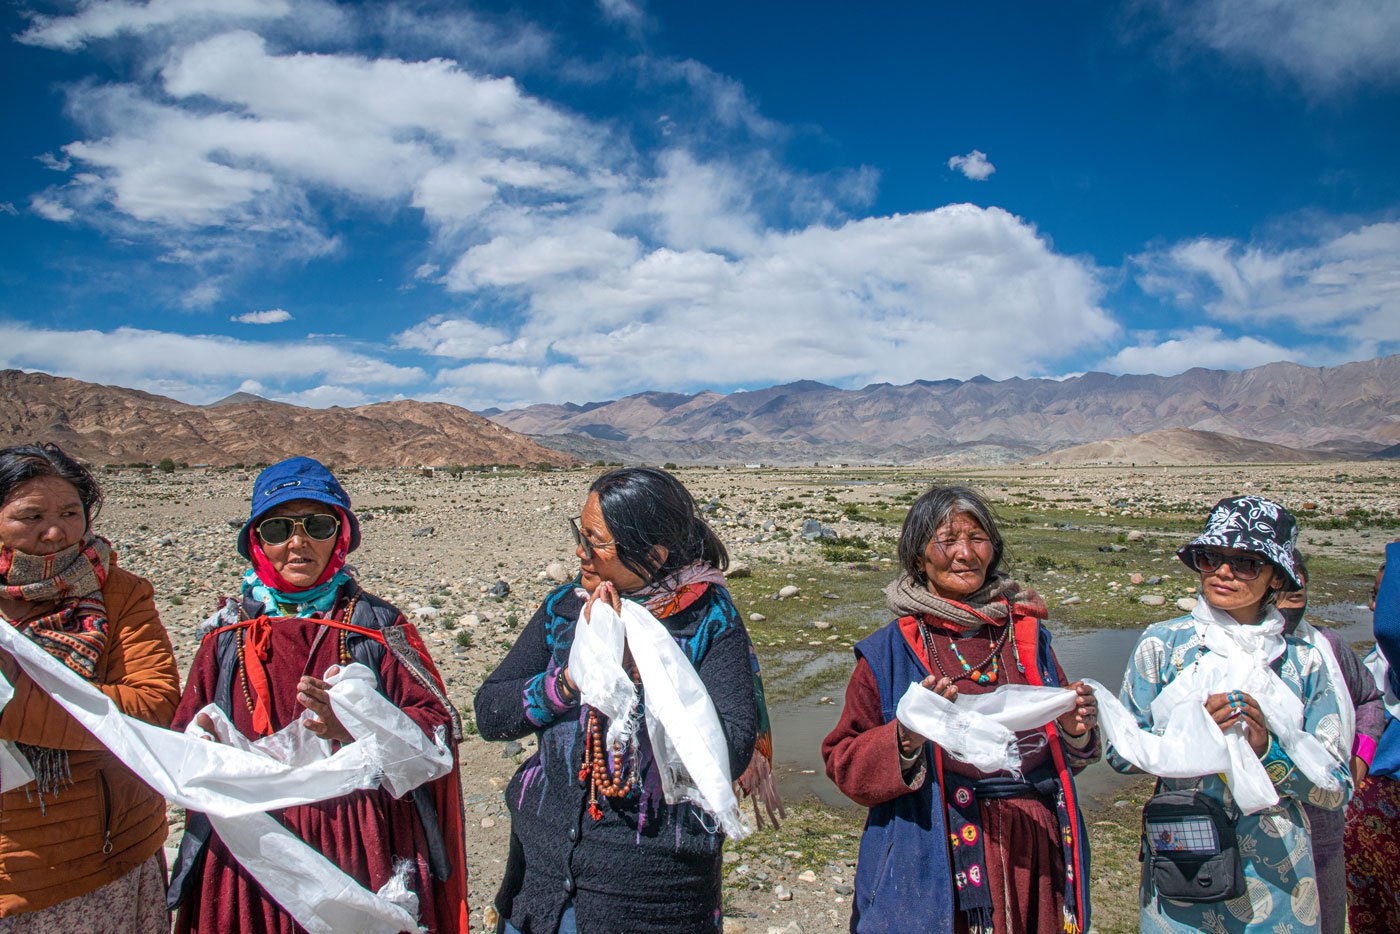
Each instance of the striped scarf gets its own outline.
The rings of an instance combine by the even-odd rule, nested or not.
[[[58,603],[54,612],[12,624],[25,635],[90,683],[96,680],[98,664],[108,641],[108,621],[102,590],[112,565],[111,544],[106,540],[88,532],[80,543],[51,555],[32,555],[0,544],[0,592],[9,599],[35,604]],[[46,814],[45,796],[56,796],[61,788],[72,783],[67,750],[15,743],[33,771],[41,813]]]
[[[93,681],[97,678],[97,666],[108,640],[108,621],[101,589],[107,579],[111,563],[111,545],[105,539],[88,533],[82,542],[54,554],[39,556],[25,553],[8,546],[0,546],[0,591],[9,599],[35,604],[58,603],[54,612],[13,624],[48,652],[86,680]]]

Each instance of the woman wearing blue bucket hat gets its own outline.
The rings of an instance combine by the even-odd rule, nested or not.
[[[360,543],[360,527],[345,489],[326,467],[310,457],[294,457],[267,468],[255,480],[248,519],[237,535],[237,551],[253,565],[243,576],[240,599],[226,599],[207,625],[172,726],[183,730],[212,701],[241,733],[253,740],[273,734],[310,711],[306,729],[336,745],[355,741],[330,708],[326,671],[358,661],[375,673],[378,689],[429,736],[448,735],[460,743],[460,723],[436,669],[415,629],[395,607],[362,589],[345,562]],[[419,921],[427,931],[453,932],[467,929],[466,885],[459,775],[454,756],[452,772],[397,799],[381,787],[282,811],[276,816],[285,826],[367,888],[377,891],[406,865],[408,887],[419,896]],[[181,932],[264,931],[291,934],[302,929],[232,857],[202,815],[191,813],[172,874],[168,902],[178,913],[174,930]]]

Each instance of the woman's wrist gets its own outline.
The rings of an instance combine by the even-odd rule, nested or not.
[[[557,698],[569,707],[576,706],[579,701],[579,692],[568,676],[567,666],[556,669],[554,676],[554,692]]]

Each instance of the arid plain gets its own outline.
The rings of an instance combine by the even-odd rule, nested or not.
[[[726,931],[836,932],[846,929],[862,814],[824,788],[815,744],[837,714],[855,641],[888,619],[879,590],[891,577],[899,524],[912,498],[934,481],[967,483],[986,492],[997,505],[1010,546],[1011,572],[1041,591],[1051,608],[1051,626],[1065,647],[1130,646],[1132,629],[1180,613],[1194,582],[1173,554],[1220,496],[1246,492],[1274,497],[1297,512],[1301,546],[1312,556],[1314,618],[1348,627],[1348,638],[1365,642],[1364,600],[1385,543],[1400,535],[1400,463],[1378,461],[1354,463],[1130,468],[1009,468],[957,471],[822,468],[771,470],[686,468],[678,472],[730,548],[735,569],[731,589],[757,646],[774,711],[776,753],[791,815],[780,831],[762,830],[726,852]],[[506,651],[545,593],[576,570],[566,519],[577,514],[595,469],[425,474],[415,470],[350,470],[341,475],[363,523],[363,547],[351,558],[365,586],[397,604],[421,629],[458,706],[469,715],[474,690]],[[183,673],[197,648],[199,624],[220,595],[234,593],[244,565],[234,550],[235,529],[245,515],[253,470],[122,471],[100,473],[107,502],[96,528],[115,543],[122,566],[151,579]],[[501,875],[510,825],[501,790],[534,743],[489,744],[473,735],[461,746],[474,922],[480,920]],[[1093,785],[1095,931],[1135,931],[1137,784],[1103,778]],[[172,846],[183,818],[172,812]],[[1116,686],[1121,670],[1096,677]]]

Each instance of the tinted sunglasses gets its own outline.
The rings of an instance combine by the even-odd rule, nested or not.
[[[1213,573],[1228,563],[1234,576],[1241,581],[1251,581],[1258,578],[1265,568],[1271,567],[1268,560],[1253,555],[1236,555],[1228,556],[1210,549],[1197,548],[1190,553],[1192,567],[1200,573],[1208,574]]]
[[[315,541],[326,541],[336,536],[341,523],[337,516],[329,514],[313,514],[308,516],[288,517],[275,517],[264,520],[256,526],[258,537],[266,545],[280,545],[289,540],[299,526],[306,537]]]
[[[589,560],[593,559],[596,550],[616,545],[616,541],[594,542],[584,534],[578,524],[578,517],[570,517],[568,521],[575,544],[582,548],[585,558]]]

